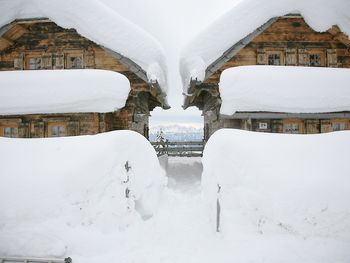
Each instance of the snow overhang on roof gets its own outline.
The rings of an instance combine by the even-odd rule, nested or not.
[[[102,3],[96,0],[73,0],[69,1],[53,0],[48,1],[44,0],[1,0],[0,9],[0,27],[5,27],[15,20],[22,19],[47,18],[64,28],[72,28],[76,29],[78,33],[100,45],[114,55],[133,72],[146,81],[150,83],[157,83],[160,89],[160,92],[166,103],[167,81],[167,66],[164,52],[162,47],[158,41],[140,28],[122,17],[116,12]]]
[[[238,112],[264,112],[287,113],[329,113],[350,111],[350,69],[302,67],[262,66],[245,66],[231,68],[226,70],[222,73],[219,85],[220,94],[222,102],[220,113],[226,115],[232,115]]]
[[[182,50],[180,61],[180,69],[182,77],[185,94],[192,81],[199,82],[204,81],[249,43],[253,39],[267,28],[280,17],[290,14],[300,14],[313,29],[318,32],[324,32],[336,25],[341,29],[344,34],[350,35],[350,2],[347,0],[336,0],[332,1],[324,0],[268,0],[264,1],[256,0],[243,0],[236,5],[233,9],[220,18],[201,33]]]
[[[85,70],[60,70],[6,71],[0,72],[0,115],[34,114],[57,113],[71,113],[94,112],[104,113],[115,111],[124,107],[130,91],[130,82],[124,75],[111,71],[83,69]]]

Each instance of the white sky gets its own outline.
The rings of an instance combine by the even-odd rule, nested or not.
[[[169,124],[192,124],[203,125],[202,121],[201,112],[195,108],[190,108],[185,111],[181,107],[183,102],[181,77],[179,71],[179,55],[182,47],[219,16],[231,9],[239,0],[216,0],[214,1],[204,0],[106,0],[100,0],[113,8],[121,15],[144,29],[158,39],[165,49],[168,63],[168,68],[169,88],[168,99],[172,109],[165,111],[159,108],[153,111],[150,121],[150,125]]]

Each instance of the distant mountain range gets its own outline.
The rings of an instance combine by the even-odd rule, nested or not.
[[[203,129],[204,128],[199,125],[180,125],[177,124],[173,125],[160,125],[154,126],[150,128],[150,141],[156,141],[157,135],[161,130],[163,133],[163,137],[168,140],[171,141],[201,141],[203,138]]]

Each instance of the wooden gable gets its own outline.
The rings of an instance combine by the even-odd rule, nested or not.
[[[273,18],[239,42],[235,44],[207,68],[205,80],[201,83],[194,80],[188,93],[193,95],[186,98],[185,103],[185,107],[196,106],[200,109],[212,109],[220,105],[220,95],[216,95],[214,98],[203,100],[201,94],[210,87],[211,89],[210,94],[219,94],[218,89],[218,85],[221,74],[225,69],[238,66],[257,65],[267,65],[271,63],[272,65],[336,67],[345,68],[350,68],[350,39],[336,26],[334,26],[326,32],[316,32],[309,26],[301,16],[294,15],[277,18]]]
[[[134,104],[129,106],[147,114],[157,106],[168,108],[163,93],[160,89],[158,83],[149,83],[147,73],[139,66],[136,63],[116,52],[103,47],[78,34],[75,29],[64,29],[48,19],[35,19],[31,20],[26,20],[16,21],[0,29],[0,70],[55,69],[74,69],[78,68],[101,69],[115,71],[125,75],[129,80],[131,84],[130,98],[128,102]],[[149,97],[139,96],[140,92],[149,94]],[[145,103],[139,100],[148,99]]]

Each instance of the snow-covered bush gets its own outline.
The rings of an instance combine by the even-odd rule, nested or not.
[[[119,131],[92,136],[40,139],[12,139],[0,138],[0,255],[46,257],[50,256],[59,257],[70,255],[82,255],[86,256],[99,254],[106,246],[110,237],[117,236],[128,227],[152,216],[158,204],[162,188],[166,183],[164,173],[160,166],[153,148],[145,138],[135,132],[125,131]]]
[[[202,181],[203,196],[207,203],[207,209],[213,231],[215,231],[217,198],[221,206],[221,234],[235,244],[232,256],[238,259],[240,255],[246,255],[245,262],[350,262],[350,245],[350,175],[347,158],[350,154],[350,131],[316,135],[296,135],[259,133],[235,130],[220,130],[211,137],[205,148],[203,160],[204,169]],[[256,247],[258,255],[253,253],[246,253],[248,248]],[[219,185],[222,191],[217,195]]]

